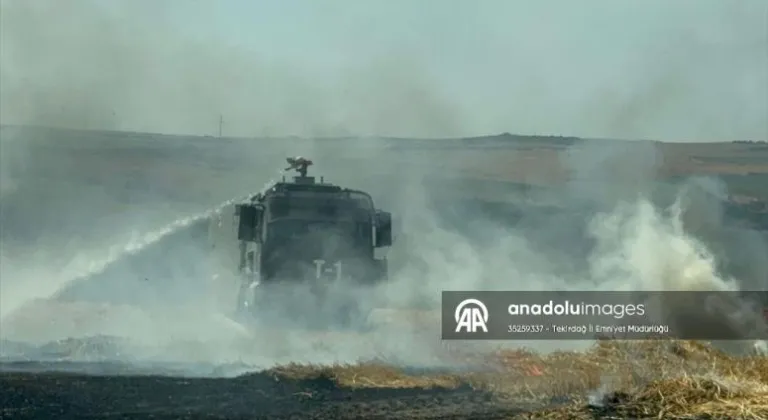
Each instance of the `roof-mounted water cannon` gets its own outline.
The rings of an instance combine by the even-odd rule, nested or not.
[[[287,171],[292,169],[297,171],[300,175],[293,178],[296,183],[310,184],[314,184],[314,177],[307,176],[308,165],[309,167],[314,163],[310,160],[299,156],[295,157],[290,157],[286,159],[289,165],[285,170]]]

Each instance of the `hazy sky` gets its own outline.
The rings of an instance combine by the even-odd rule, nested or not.
[[[219,112],[224,114],[227,133],[240,135],[277,134],[377,134],[425,136],[454,136],[506,132],[689,141],[696,140],[768,139],[768,3],[764,0],[530,0],[430,0],[179,0],[67,1],[2,0],[2,117],[5,122],[36,122],[80,126],[215,134]]]

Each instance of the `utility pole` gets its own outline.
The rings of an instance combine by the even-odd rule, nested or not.
[[[221,114],[220,113],[219,124],[219,138],[223,137],[222,136],[223,119],[223,115]]]

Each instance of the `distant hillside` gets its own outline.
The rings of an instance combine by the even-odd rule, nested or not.
[[[768,144],[748,142],[700,143],[665,143],[653,141],[620,141],[604,139],[586,139],[562,136],[535,136],[503,134],[464,138],[434,139],[382,138],[391,150],[419,150],[432,152],[431,162],[451,162],[457,165],[455,169],[475,176],[527,183],[560,182],[569,176],[563,165],[562,150],[587,143],[598,146],[592,149],[598,156],[600,164],[608,164],[607,160],[632,161],[636,156],[647,155],[650,145],[657,156],[657,175],[662,178],[696,175],[716,175],[729,178],[737,193],[752,196],[766,196],[764,181],[768,173]],[[0,138],[4,141],[21,140],[27,145],[60,151],[73,146],[80,150],[91,149],[93,153],[104,154],[119,150],[122,156],[156,158],[171,152],[179,158],[183,155],[206,156],[211,159],[225,149],[227,144],[238,144],[255,141],[305,141],[296,137],[250,138],[216,138],[208,136],[191,136],[130,132],[73,130],[52,128],[9,126],[0,126]],[[328,142],[356,141],[360,138],[340,137],[319,139]]]
[[[592,138],[581,138],[574,136],[552,135],[524,135],[505,133],[452,138],[415,138],[383,136],[382,138],[390,140],[428,141],[459,142],[478,144],[504,142],[517,142],[526,143],[533,142],[557,145],[569,145],[584,141],[615,141],[614,139]],[[82,135],[115,138],[161,138],[165,139],[180,138],[218,138],[210,135],[167,134],[132,131],[100,130],[90,130],[37,126],[27,126],[0,124],[0,131],[5,132],[11,131],[29,133],[77,133]],[[698,143],[694,142],[676,143],[671,144],[714,144],[727,143],[757,145],[767,145],[768,141],[758,140],[737,140],[733,141],[709,142]],[[254,137],[230,137],[224,136],[224,138],[239,139],[273,139],[299,138],[294,136]],[[361,136],[342,136],[338,137],[316,137],[325,140],[347,140],[357,138]],[[635,140],[621,139],[621,141],[634,141],[668,143],[662,141],[647,139],[639,139]]]
[[[206,141],[281,140],[290,139],[301,140],[295,136],[267,137],[215,137],[208,135],[196,135],[166,134],[128,131],[84,130],[35,126],[0,125],[0,138],[8,136],[20,136],[36,138],[44,138],[57,137],[63,140],[70,139],[107,141],[116,139],[128,141],[154,140],[173,141]],[[380,137],[384,140],[391,141],[396,144],[407,141],[412,146],[447,147],[518,147],[555,148],[566,147],[585,142],[596,143],[617,141],[610,139],[588,139],[571,136],[541,135],[519,135],[506,132],[498,134],[456,138],[426,138]],[[695,143],[667,143],[656,141],[651,141],[654,143],[686,148],[704,145],[712,146],[723,145],[739,145],[755,147],[768,147],[768,143],[764,141],[746,141]],[[361,137],[317,137],[318,140],[333,141],[341,141],[354,140]],[[637,140],[637,142],[648,142],[652,140]],[[635,142],[630,140],[620,140],[624,142]]]

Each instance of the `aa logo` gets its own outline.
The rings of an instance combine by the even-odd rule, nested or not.
[[[480,301],[476,299],[466,299],[457,305],[455,312],[455,320],[457,324],[455,332],[460,332],[463,328],[467,332],[475,333],[479,327],[484,332],[488,332],[486,324],[488,320],[488,311],[486,306]]]

